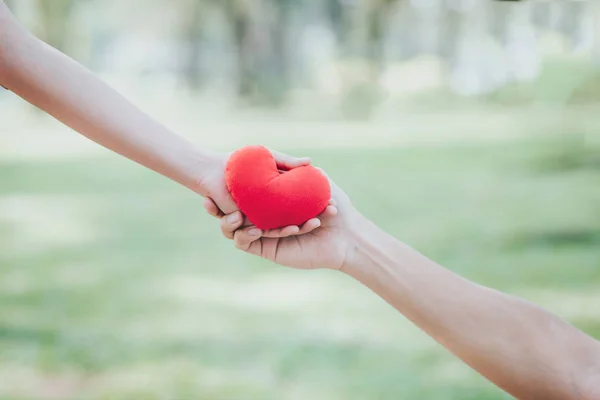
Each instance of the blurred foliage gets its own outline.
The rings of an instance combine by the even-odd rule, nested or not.
[[[65,51],[65,41],[70,33],[69,28],[69,16],[77,0],[36,0],[35,3],[38,11],[40,28],[39,35],[44,38],[55,47],[61,50]]]
[[[570,52],[592,54],[599,59],[599,47],[592,44],[596,35],[592,20],[599,11],[592,0],[507,2],[439,0],[416,2],[405,0],[321,0],[312,2],[285,0],[182,0],[174,4],[163,1],[119,3],[113,0],[33,0],[12,6],[22,14],[35,14],[32,24],[36,33],[59,49],[77,54],[77,48],[92,46],[101,38],[114,46],[131,36],[143,40],[137,31],[143,20],[127,19],[103,28],[111,14],[139,12],[160,32],[155,38],[166,41],[170,49],[164,56],[170,59],[155,67],[157,71],[174,70],[192,91],[199,91],[218,82],[226,82],[240,98],[253,104],[275,106],[286,103],[294,89],[310,86],[331,85],[332,80],[340,80],[337,91],[343,111],[355,102],[358,92],[366,107],[358,113],[367,115],[382,97],[368,94],[390,91],[382,81],[395,66],[427,55],[436,57],[448,72],[442,79],[453,93],[484,96],[533,84],[541,72],[539,65],[547,52],[545,37],[549,35],[563,47],[562,58]],[[344,64],[353,63],[359,58],[369,67],[345,75],[319,76],[326,68],[343,69]],[[101,8],[105,10],[93,18],[89,34],[80,35],[81,26],[74,23],[75,19]],[[579,102],[598,100],[591,85],[584,85],[576,96]],[[403,78],[401,74],[393,78],[426,82],[437,77],[419,76]],[[143,60],[137,68],[141,71],[152,67]],[[372,86],[372,90],[362,89],[366,84]],[[149,52],[154,41],[149,37]],[[110,51],[103,57],[111,58]]]

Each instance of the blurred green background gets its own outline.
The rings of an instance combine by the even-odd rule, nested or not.
[[[201,146],[225,150],[256,142],[300,156],[308,155],[346,190],[360,210],[394,235],[466,278],[533,300],[600,339],[600,101],[599,48],[593,18],[600,14],[592,1],[487,2],[475,1],[221,1],[13,0],[7,3],[29,29],[91,68],[146,111]],[[5,91],[0,96],[0,399],[278,399],[387,399],[492,400],[509,398],[457,360],[364,287],[332,271],[295,271],[281,268],[238,252],[219,233],[217,222],[203,214],[202,199],[167,180],[89,142]]]

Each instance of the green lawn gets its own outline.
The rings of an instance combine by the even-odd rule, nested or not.
[[[493,400],[509,398],[455,359],[370,292],[349,279],[329,271],[308,272],[283,269],[232,250],[231,244],[219,236],[216,222],[204,215],[201,199],[154,174],[116,156],[82,161],[0,162],[0,399],[271,399],[360,400],[364,399]],[[350,194],[358,208],[387,230],[453,270],[473,280],[537,301],[600,339],[600,161],[590,147],[568,145],[563,140],[530,140],[514,143],[355,150],[315,150],[308,153]]]

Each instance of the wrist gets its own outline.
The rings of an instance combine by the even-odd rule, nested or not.
[[[220,153],[204,152],[198,155],[197,160],[193,167],[194,175],[193,183],[190,189],[201,196],[211,198],[223,213],[228,214],[238,210],[238,207],[231,196],[225,182],[225,171],[226,165],[229,155],[228,153]]]
[[[351,250],[340,271],[370,286],[379,281],[385,281],[393,275],[410,273],[411,266],[415,265],[415,257],[418,253],[413,249],[398,240],[378,227],[362,215],[359,220],[352,229]]]
[[[349,236],[350,248],[349,253],[341,269],[342,272],[352,276],[363,273],[370,270],[375,266],[378,255],[384,252],[383,248],[390,240],[390,236],[364,216],[359,214],[353,222],[348,230],[350,232]]]
[[[189,189],[204,197],[213,197],[215,194],[215,182],[219,181],[223,176],[227,157],[222,154],[208,151],[196,150],[189,168],[190,174],[189,184],[186,185]]]

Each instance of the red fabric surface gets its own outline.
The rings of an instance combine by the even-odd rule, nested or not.
[[[235,202],[248,219],[259,228],[264,230],[271,229],[292,225],[300,225],[324,211],[328,204],[331,194],[329,183],[326,177],[317,169],[311,166],[303,166],[284,172],[278,171],[276,163],[269,150],[261,146],[248,146],[235,151],[229,159],[226,168],[226,184]]]

